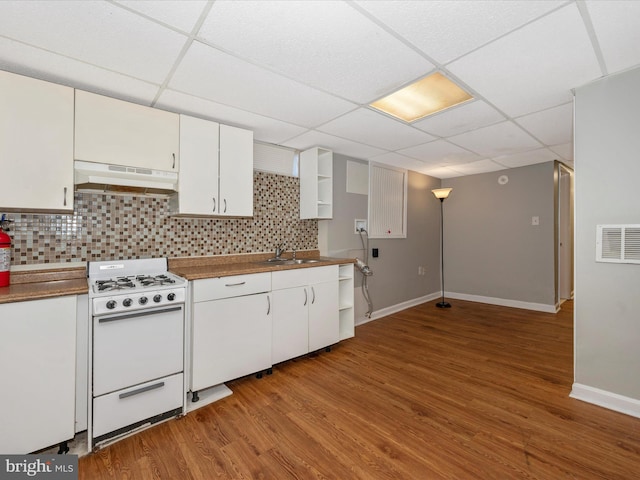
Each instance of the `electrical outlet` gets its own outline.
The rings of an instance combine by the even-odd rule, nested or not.
[[[539,216],[532,216],[531,223],[531,225],[536,226],[538,226],[540,222]]]
[[[367,220],[359,219],[355,219],[354,222],[354,232],[355,234],[359,234],[362,230],[367,231]]]

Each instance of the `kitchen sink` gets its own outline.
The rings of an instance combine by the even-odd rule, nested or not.
[[[272,258],[270,259],[258,262],[256,263],[264,264],[268,264],[276,266],[279,265],[295,265],[304,264],[317,263],[321,260],[313,259],[280,259]]]

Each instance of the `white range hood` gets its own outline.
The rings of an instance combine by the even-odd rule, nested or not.
[[[76,160],[74,164],[74,183],[79,191],[84,189],[123,192],[159,194],[172,194],[177,191],[178,183],[178,173],[138,167],[131,167],[82,161]]]

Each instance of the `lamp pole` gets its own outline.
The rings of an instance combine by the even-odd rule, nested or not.
[[[444,201],[448,196],[452,190],[452,188],[441,188],[432,190],[433,195],[440,200],[441,204],[441,294],[442,296],[441,301],[435,305],[439,308],[451,308],[451,304],[445,301],[444,291],[444,220],[443,205]]]

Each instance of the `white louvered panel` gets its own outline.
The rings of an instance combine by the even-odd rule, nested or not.
[[[407,171],[371,163],[370,170],[369,219],[370,238],[406,238],[406,203],[407,187],[406,183]]]
[[[296,153],[294,150],[269,144],[254,143],[254,170],[268,172],[282,175],[293,176],[297,176]]]
[[[640,264],[640,225],[632,224],[626,225],[597,225],[596,252],[596,261],[600,262],[617,263],[625,263]]]

